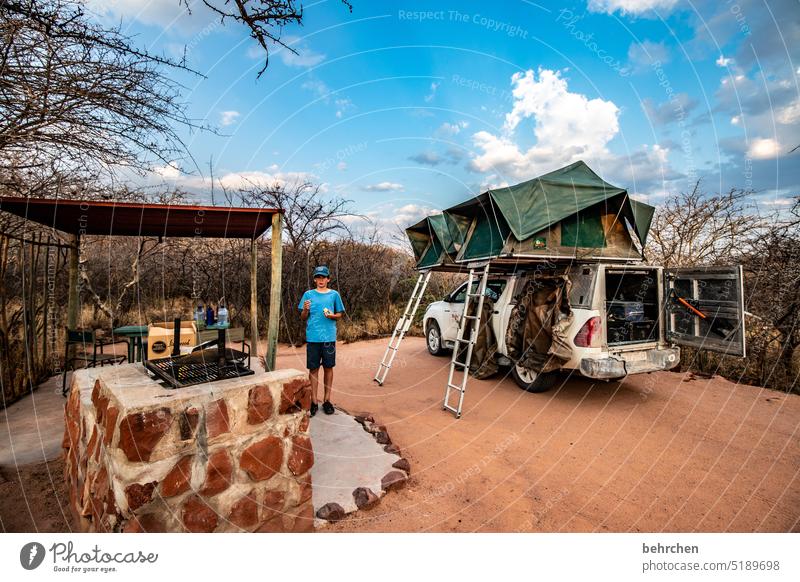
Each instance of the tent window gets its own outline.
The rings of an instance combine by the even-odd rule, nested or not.
[[[561,246],[568,247],[601,248],[606,246],[606,239],[600,213],[597,210],[588,212],[580,212],[564,219],[561,223]]]

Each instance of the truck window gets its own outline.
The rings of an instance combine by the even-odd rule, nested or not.
[[[591,309],[593,296],[596,270],[595,266],[585,265],[575,265],[569,270],[568,274],[571,284],[569,302],[571,307]]]
[[[502,294],[506,286],[507,282],[506,280],[491,280],[487,282],[487,296],[496,302]],[[464,303],[466,292],[466,285],[463,285],[452,297],[450,301],[452,303]],[[473,281],[472,290],[473,293],[477,291],[480,281]]]

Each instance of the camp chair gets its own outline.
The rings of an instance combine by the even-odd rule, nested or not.
[[[96,367],[99,363],[102,367],[107,363],[113,364],[126,362],[127,358],[126,354],[105,354],[103,350],[105,346],[123,342],[124,340],[115,340],[105,337],[99,338],[94,330],[73,330],[67,329],[63,376],[62,381],[62,395],[67,396],[66,378],[68,367],[75,371],[77,362],[82,361],[85,367]],[[71,346],[76,346],[75,354],[70,358],[69,354]]]

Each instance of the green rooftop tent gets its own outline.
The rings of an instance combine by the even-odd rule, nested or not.
[[[465,239],[469,226],[469,221],[457,215],[441,213],[427,217],[418,223],[405,230],[411,242],[418,269],[431,268],[454,263],[455,258]]]
[[[640,259],[654,211],[653,207],[630,199],[626,190],[605,182],[581,160],[568,166],[519,184],[487,191],[472,199],[445,210],[439,221],[449,221],[468,226],[462,244],[453,246],[458,252],[453,256],[452,251],[444,252],[444,241],[440,239],[441,249],[432,240],[426,248],[431,256],[418,254],[415,237],[419,235],[421,222],[408,230],[420,269],[438,266],[443,255],[457,263],[494,258],[577,258]]]

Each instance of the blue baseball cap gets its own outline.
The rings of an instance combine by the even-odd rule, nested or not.
[[[330,277],[330,273],[328,267],[326,266],[317,266],[314,270],[313,274],[313,278],[315,278],[319,276]]]

